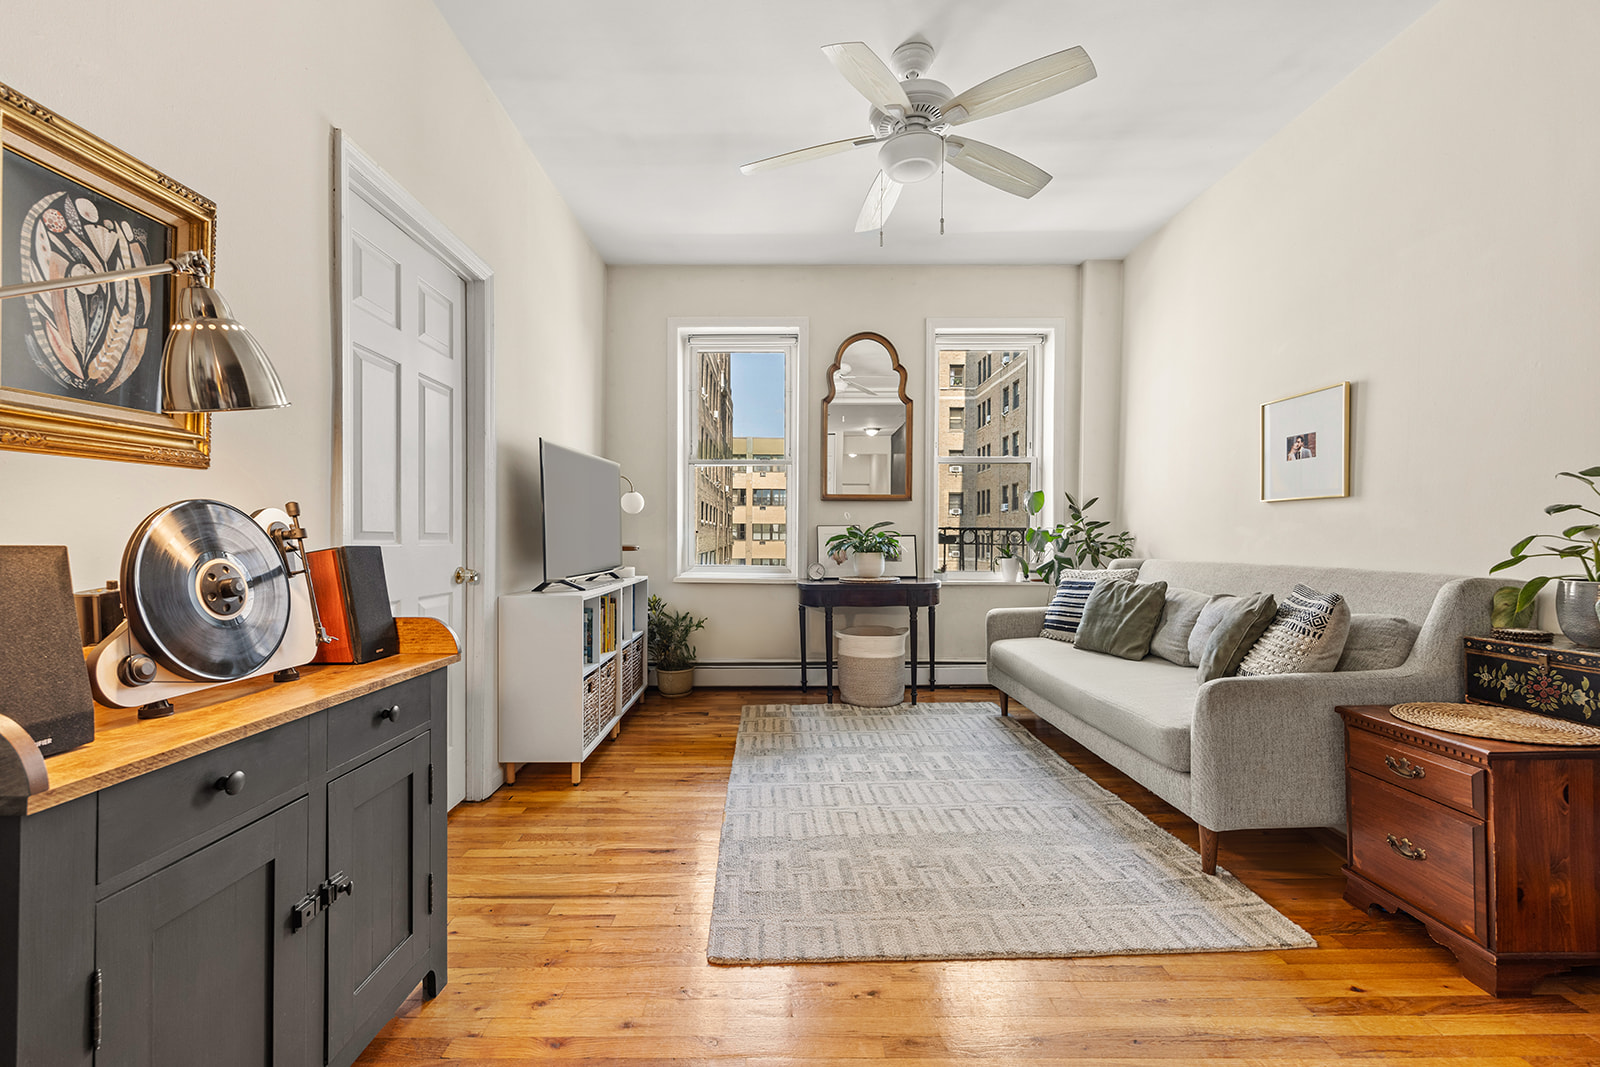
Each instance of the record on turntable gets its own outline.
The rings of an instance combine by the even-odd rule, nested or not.
[[[305,564],[304,536],[295,504],[250,514],[221,501],[199,499],[176,502],[152,513],[134,530],[123,555],[120,578],[126,621],[97,646],[89,656],[90,682],[100,702],[121,707],[141,706],[142,718],[171,714],[170,699],[215,685],[272,672],[282,681],[298,676],[294,668],[309,663],[325,633],[320,626]]]

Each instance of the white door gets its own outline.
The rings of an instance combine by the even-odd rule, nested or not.
[[[465,593],[456,571],[465,565],[465,284],[453,270],[358,196],[349,198],[350,305],[344,310],[353,356],[345,383],[353,423],[343,428],[353,444],[349,474],[343,481],[347,543],[381,545],[394,615],[427,615],[448,624],[461,642],[465,640]],[[459,663],[448,668],[449,685],[447,800],[454,807],[465,795],[465,668]]]

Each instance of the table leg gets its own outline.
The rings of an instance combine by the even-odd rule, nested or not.
[[[915,605],[908,605],[911,676],[911,702],[914,706],[918,702],[917,667],[918,659],[918,652],[917,609]]]
[[[825,616],[826,668],[827,702],[831,704],[833,699],[834,628],[833,619],[833,606],[824,607]]]
[[[802,604],[799,609],[800,687],[803,693],[808,690],[806,664],[807,658],[806,607]]]
[[[930,691],[936,688],[935,674],[936,668],[936,606],[930,603],[928,607],[928,630],[929,650],[928,665],[929,669],[928,684]]]

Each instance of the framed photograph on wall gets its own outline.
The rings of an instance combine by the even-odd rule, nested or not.
[[[825,578],[835,578],[855,575],[854,566],[847,555],[842,562],[831,557],[826,548],[826,542],[835,535],[844,533],[848,527],[841,525],[825,526],[820,524],[817,528],[817,560],[823,566]],[[899,560],[885,560],[884,575],[889,576],[914,577],[918,575],[917,562],[916,535],[899,534],[901,553]]]
[[[1350,410],[1351,386],[1348,381],[1263,404],[1261,410],[1261,500],[1269,502],[1350,496]]]
[[[166,338],[174,318],[176,292],[188,280],[169,275],[101,283],[0,301],[0,448],[201,468],[209,466],[209,417],[203,413],[162,412],[161,367]],[[0,284],[37,281],[151,265],[189,251],[201,251],[215,264],[216,204],[7,87],[0,84]]]

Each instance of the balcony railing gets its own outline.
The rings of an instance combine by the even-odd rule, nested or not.
[[[1014,551],[1020,552],[1024,545],[1025,526],[940,526],[938,530],[935,570],[945,572],[989,570],[1002,547],[1011,546]]]

